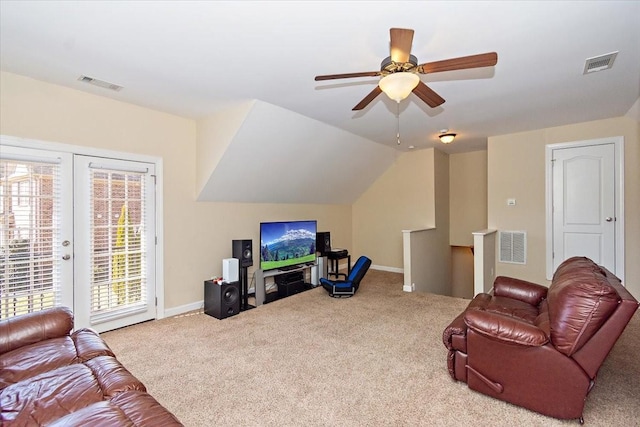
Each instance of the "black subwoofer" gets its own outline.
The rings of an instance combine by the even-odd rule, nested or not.
[[[253,265],[252,250],[252,240],[232,240],[232,257],[239,259],[239,267],[248,267]]]
[[[330,232],[316,232],[316,252],[320,252],[321,256],[326,256],[331,249],[330,238]]]
[[[240,281],[228,283],[224,282],[220,284],[215,283],[212,281],[205,281],[205,287],[204,310],[205,313],[218,319],[223,319],[238,314],[240,311],[241,296],[240,287]]]

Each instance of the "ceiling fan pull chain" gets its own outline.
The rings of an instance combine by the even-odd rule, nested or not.
[[[396,113],[397,121],[397,145],[400,145],[401,141],[400,140],[400,129],[399,110],[399,102],[397,102],[397,115]]]

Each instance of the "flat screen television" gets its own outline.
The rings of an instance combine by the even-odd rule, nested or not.
[[[260,269],[267,270],[293,268],[299,265],[316,261],[316,243],[317,221],[313,220],[301,221],[265,222],[260,223]]]

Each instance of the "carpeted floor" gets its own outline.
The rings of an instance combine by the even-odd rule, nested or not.
[[[321,287],[247,311],[227,319],[219,320],[199,312],[123,328],[102,335],[125,366],[146,385],[151,394],[189,427],[221,425],[246,426],[401,426],[462,425],[525,426],[578,425],[577,421],[559,421],[485,396],[468,389],[466,384],[453,382],[446,369],[446,350],[441,341],[442,330],[467,306],[468,300],[428,294],[402,292],[402,274],[369,270],[355,298],[331,299]],[[640,425],[640,317],[636,314],[601,369],[595,386],[588,398],[583,414],[587,426]]]

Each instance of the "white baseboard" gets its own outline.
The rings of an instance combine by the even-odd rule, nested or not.
[[[378,265],[374,265],[372,264],[370,268],[372,269],[396,273],[404,273],[404,269],[403,268],[393,267],[382,266]]]
[[[204,305],[204,300],[200,300],[195,302],[180,306],[167,309],[165,307],[164,313],[164,317],[171,317],[176,316],[192,311],[199,310],[203,309]],[[376,270],[392,272],[397,273],[402,273],[404,272],[402,268],[391,267],[376,265],[371,264],[370,268]],[[411,292],[410,286],[408,291],[404,287],[403,285],[403,290],[407,291],[407,292]],[[346,264],[338,267],[341,268],[346,269]]]
[[[171,317],[183,314],[190,311],[199,310],[203,309],[204,305],[204,300],[199,301],[188,304],[164,310],[164,317]]]

